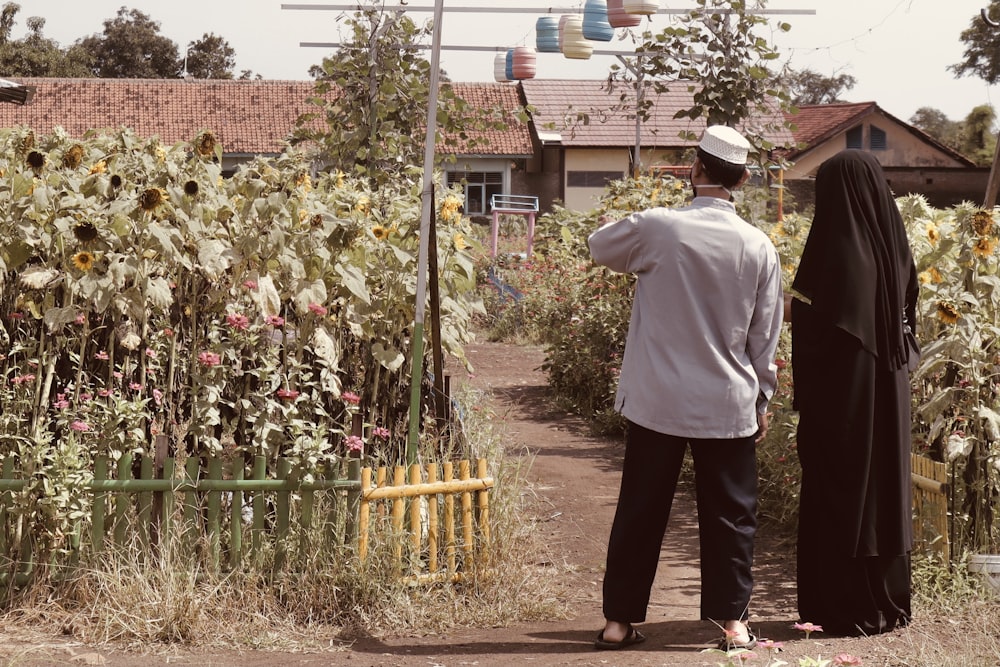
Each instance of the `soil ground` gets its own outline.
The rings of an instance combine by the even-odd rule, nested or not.
[[[534,455],[530,478],[537,501],[534,510],[551,552],[563,560],[552,569],[566,595],[572,618],[500,628],[466,628],[431,637],[393,636],[361,639],[345,646],[332,637],[329,651],[311,653],[193,650],[180,648],[167,655],[131,655],[106,646],[86,647],[64,637],[35,636],[20,629],[0,627],[0,664],[11,667],[102,664],[111,667],[155,667],[166,665],[210,667],[355,665],[361,667],[506,667],[510,665],[567,666],[608,666],[715,665],[725,662],[723,655],[703,653],[719,637],[719,630],[709,622],[699,620],[699,583],[697,522],[692,490],[683,486],[674,505],[646,623],[640,626],[648,641],[620,652],[594,651],[593,640],[602,624],[601,587],[606,543],[618,494],[622,441],[592,436],[583,420],[554,409],[547,400],[542,348],[478,342],[466,350],[476,372],[471,376],[458,372],[452,381],[488,391],[508,441]],[[794,545],[763,528],[758,535],[751,623],[758,636],[785,643],[779,658],[794,666],[805,656],[829,658],[842,652],[861,657],[865,666],[916,664],[893,659],[908,630],[874,638],[834,640],[815,633],[808,640],[795,628]],[[760,649],[752,664],[763,665],[769,660]]]

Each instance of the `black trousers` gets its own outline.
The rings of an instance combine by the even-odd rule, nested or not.
[[[705,620],[746,620],[753,584],[751,571],[754,538],[757,526],[757,476],[754,436],[729,440],[705,440],[682,438],[663,434],[629,423],[619,499],[609,541],[606,571],[603,586],[603,613],[607,620],[635,623],[644,621],[664,536],[686,449],[690,443],[694,462],[701,562],[701,617]]]

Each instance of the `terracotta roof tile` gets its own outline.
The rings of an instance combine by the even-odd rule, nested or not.
[[[517,86],[503,83],[452,83],[451,85],[456,95],[473,107],[502,112],[506,129],[490,129],[468,133],[472,137],[486,141],[472,145],[467,141],[458,140],[457,147],[451,150],[467,154],[519,156],[525,157],[534,154],[529,126],[517,117],[516,110],[523,106],[520,90]]]
[[[533,79],[521,81],[526,101],[535,108],[534,121],[538,133],[559,133],[563,145],[577,147],[634,146],[636,132],[634,87],[617,82],[610,84],[605,80],[549,80]],[[651,90],[646,94],[653,96],[650,118],[641,124],[641,143],[643,147],[684,148],[696,144],[680,138],[680,132],[692,132],[699,137],[705,126],[704,122],[684,118],[674,119],[675,112],[692,106],[693,96],[686,83],[677,83],[668,92],[657,94]],[[764,133],[768,139],[777,143],[793,140],[791,134],[785,130]],[[758,120],[781,121],[781,114],[769,111]]]
[[[62,127],[70,136],[81,137],[88,131],[129,127],[142,137],[158,137],[167,144],[194,139],[200,131],[210,129],[216,134],[226,152],[232,154],[275,154],[281,152],[300,114],[315,109],[305,101],[313,93],[313,81],[237,80],[98,79],[26,78],[17,82],[37,89],[31,105],[0,104],[0,124],[5,127],[26,125],[41,133],[50,133],[56,127]],[[455,90],[472,104],[508,109],[511,120],[516,121],[512,111],[521,106],[518,90],[509,85],[479,84],[455,84]],[[488,131],[486,146],[473,149],[480,155],[523,155],[531,153],[530,135],[526,125],[512,121],[506,131]]]
[[[861,118],[877,109],[876,102],[865,102],[861,103],[841,103],[817,105],[802,105],[797,114],[785,114],[786,119],[795,125],[794,134],[796,141],[811,147],[842,130],[854,125]]]

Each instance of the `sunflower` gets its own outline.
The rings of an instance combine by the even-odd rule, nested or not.
[[[996,240],[989,237],[984,236],[979,238],[978,238],[972,248],[972,253],[980,257],[985,258],[991,256],[993,254],[996,247]]]
[[[355,208],[356,211],[367,215],[370,209],[370,199],[366,196],[362,195],[357,201]]]
[[[81,243],[89,243],[98,237],[98,231],[94,224],[88,221],[83,221],[74,225],[73,230],[74,235]]]
[[[305,192],[309,193],[312,189],[311,176],[306,172],[301,172],[296,176],[295,183],[296,187],[301,188]]]
[[[26,152],[31,150],[35,144],[35,136],[33,131],[29,131],[23,138],[21,141],[21,145],[20,147],[22,152]]]
[[[103,159],[93,165],[90,170],[89,174],[100,174],[105,173],[106,169],[106,163]]]
[[[206,131],[197,136],[195,148],[197,153],[202,156],[207,157],[213,156],[215,151],[217,141],[213,132]]]
[[[163,194],[161,190],[157,188],[149,188],[142,192],[139,198],[139,203],[141,208],[146,211],[153,211],[160,205],[163,203]]]
[[[972,227],[975,233],[980,236],[985,236],[990,234],[993,230],[994,223],[992,215],[989,211],[979,210],[972,216]]]
[[[27,164],[35,171],[39,171],[44,167],[46,160],[45,156],[41,153],[37,151],[31,151],[27,157]]]
[[[389,229],[381,225],[376,225],[372,227],[372,232],[376,239],[380,241],[384,241],[389,237],[390,231]]]
[[[959,311],[953,304],[942,301],[939,301],[936,306],[938,318],[946,324],[954,324],[958,322],[960,315]]]
[[[183,187],[185,194],[190,196],[194,196],[198,194],[199,188],[197,181],[193,180],[188,180]]]
[[[84,149],[80,144],[75,144],[63,154],[63,164],[66,168],[73,169],[77,168],[81,164],[84,153]]]
[[[95,258],[93,254],[87,251],[81,251],[72,256],[72,262],[76,268],[82,271],[88,271],[94,267]]]
[[[940,272],[936,267],[930,267],[927,271],[930,275],[932,283],[937,284],[943,282],[943,277]]]
[[[456,233],[453,237],[453,242],[456,249],[460,251],[464,250],[470,247],[462,233]]]
[[[926,226],[926,231],[929,242],[935,246],[940,239],[940,233],[937,227],[934,223],[928,223]]]

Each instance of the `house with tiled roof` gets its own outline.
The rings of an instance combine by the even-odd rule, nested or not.
[[[974,162],[915,127],[891,115],[874,102],[803,105],[797,113],[785,115],[791,124],[798,147],[786,155],[793,165],[784,173],[784,184],[798,206],[813,201],[813,180],[820,163],[840,151],[849,148],[861,149],[873,153],[882,165],[893,192],[898,196],[914,193],[922,194],[935,206],[947,207],[963,201],[982,201],[990,169],[976,167]]]
[[[34,99],[27,105],[0,104],[0,124],[5,127],[27,126],[44,135],[59,127],[75,138],[94,130],[112,130],[126,126],[143,138],[157,137],[166,144],[192,140],[203,130],[212,130],[223,147],[223,172],[228,173],[255,156],[276,156],[285,150],[300,115],[316,109],[306,101],[314,93],[312,81],[24,78],[18,83],[34,88]],[[452,84],[456,93],[474,107],[506,110],[510,119],[505,128],[470,132],[469,140],[456,139],[457,143],[440,147],[439,155],[449,158],[444,167],[450,182],[468,182],[468,192],[482,206],[494,192],[509,193],[512,186],[512,161],[524,161],[532,156],[533,146],[527,125],[517,120],[516,112],[522,103],[518,89],[495,83]]]
[[[587,210],[593,207],[608,181],[625,177],[638,163],[643,171],[660,168],[685,173],[689,162],[688,152],[695,147],[705,127],[705,121],[674,117],[677,112],[693,107],[693,96],[686,83],[680,82],[659,94],[647,85],[643,92],[644,99],[651,101],[647,118],[637,121],[636,106],[636,90],[634,84],[601,80],[545,80],[533,79],[520,82],[525,100],[532,110],[532,130],[536,144],[535,159],[527,166],[543,196],[543,209],[554,199],[562,200],[568,209]],[[770,125],[780,128],[761,132],[773,143],[780,145],[794,141],[792,135],[782,127],[783,119],[778,111],[764,110],[747,123],[760,128]]]

